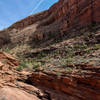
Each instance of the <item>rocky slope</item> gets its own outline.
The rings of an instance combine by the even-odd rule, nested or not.
[[[20,72],[16,71],[16,66],[20,65],[19,64],[19,61],[16,59],[5,53],[1,52],[0,53],[0,100],[12,100],[10,99],[15,100],[51,100],[50,94],[51,95],[53,95],[55,99],[55,100],[59,100],[58,99],[59,96],[60,100],[65,100],[62,98],[65,98],[66,95],[65,94],[60,92],[61,93],[57,93],[57,92],[53,90],[48,88],[45,91],[45,88],[37,86],[31,85],[27,82],[31,80],[27,79],[29,78],[30,75],[31,77],[32,72],[25,72],[27,71]],[[58,97],[56,96],[58,95]],[[64,97],[62,97],[63,95]]]
[[[40,70],[34,71],[36,72],[24,70],[20,72],[16,70],[17,66],[19,65],[19,61],[16,59],[5,53],[1,52],[0,53],[0,100],[8,100],[12,99],[17,100],[56,100],[99,100],[100,98],[100,64],[95,66],[96,65],[81,63],[82,64],[72,65],[66,65],[67,68],[72,68],[73,70],[72,72],[71,69],[66,71],[66,68],[63,68],[63,67],[59,69],[57,68],[54,70]],[[48,67],[52,67],[54,66],[50,66]],[[50,68],[53,69],[55,68]]]
[[[17,22],[11,26],[7,29],[4,30],[0,32],[0,45],[5,44],[10,42],[15,44],[16,43],[24,42],[26,41],[30,41],[31,39],[35,42],[44,41],[50,40],[53,37],[60,38],[64,36],[65,35],[72,37],[73,36],[83,34],[81,33],[85,31],[90,28],[91,28],[91,25],[94,26],[99,24],[100,22],[100,12],[99,14],[100,5],[99,7],[100,3],[99,0],[63,0],[59,0],[59,2],[53,5],[49,10],[33,15],[30,16],[22,20]],[[6,36],[5,38],[4,35],[1,34],[5,34]],[[98,28],[100,27],[95,27]]]
[[[58,100],[100,100],[100,28],[100,15],[99,11],[100,7],[100,3],[99,0],[60,0],[56,3],[46,11],[41,12],[34,15],[31,15],[26,18],[22,20],[17,22],[8,28],[1,31],[0,32],[0,89],[0,100]]]

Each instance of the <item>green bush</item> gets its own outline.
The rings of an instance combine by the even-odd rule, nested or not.
[[[59,72],[56,72],[56,75],[59,77],[63,74]]]
[[[77,50],[83,50],[88,48],[89,47],[85,44],[78,44],[74,46],[74,50],[76,51]]]
[[[69,57],[65,59],[62,59],[61,62],[61,66],[65,67],[66,66],[73,64],[73,58]]]
[[[75,70],[74,69],[69,67],[67,67],[66,70],[66,72],[71,73]]]
[[[97,49],[100,49],[100,44],[95,44],[95,48]]]
[[[0,50],[7,53],[11,50],[8,48],[8,47],[5,47]]]
[[[16,69],[17,71],[21,71],[25,68],[26,68],[32,71],[38,69],[43,65],[41,64],[43,63],[32,60],[29,60],[27,58],[26,60],[22,60],[20,64]]]
[[[33,65],[33,69],[39,69],[42,65],[42,63],[40,62],[34,62]]]
[[[24,67],[20,65],[15,69],[18,71],[22,71]]]

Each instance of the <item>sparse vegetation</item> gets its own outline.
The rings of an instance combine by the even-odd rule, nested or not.
[[[25,59],[26,60],[22,60],[20,64],[17,68],[16,70],[21,71],[25,68],[29,69],[30,71],[34,71],[39,69],[42,65],[42,63],[41,62],[37,62],[37,61]]]
[[[7,52],[5,53],[9,53],[10,50],[9,47],[4,47],[3,49],[2,47],[0,51]]]
[[[99,50],[100,48],[100,44],[95,43],[90,45],[87,44],[87,42],[84,42],[82,39],[82,42],[77,42],[74,44],[70,46],[71,45],[66,45],[62,46],[59,48],[54,50],[50,49],[51,50],[47,49],[47,52],[46,49],[39,49],[40,51],[39,53],[38,49],[35,53],[34,50],[35,49],[31,48],[28,44],[20,44],[19,46],[19,44],[14,47],[10,49],[9,46],[7,46],[1,49],[2,51],[7,52],[21,61],[20,65],[16,68],[16,70],[21,71],[25,69],[27,69],[31,71],[34,71],[42,69],[45,70],[51,71],[51,72],[57,69],[62,68],[63,70],[63,68],[67,68],[68,69],[65,69],[69,72],[73,72],[73,70],[76,70],[72,68],[68,68],[67,67],[70,65],[74,65],[77,64],[86,63],[90,62],[90,58],[88,57],[89,58],[85,57],[88,55],[88,56],[90,55],[97,50]],[[95,38],[95,34],[90,32],[88,34],[84,34],[83,37],[85,39]],[[49,45],[48,48],[53,48],[52,47],[52,45]],[[55,41],[55,46],[59,44],[58,42],[56,43]]]
[[[52,71],[53,71],[54,67],[55,69],[60,68],[66,68],[67,71],[71,73],[74,73],[72,72],[76,69],[70,68],[67,66],[72,65],[74,66],[76,64],[86,63],[90,62],[90,59],[82,58],[80,54],[78,54],[76,55],[77,52],[82,53],[83,56],[91,54],[93,52],[94,52],[95,49],[100,49],[100,44],[94,44],[90,46],[84,43],[80,43],[82,44],[77,44],[73,46],[70,48],[67,47],[67,46],[60,50],[61,49],[57,50],[51,51],[47,53],[46,51],[46,53],[41,51],[42,52],[37,53],[34,57],[33,55],[34,58],[24,59],[26,57],[19,58],[21,59],[21,63],[18,67],[17,70],[21,71],[22,70],[25,68],[26,68],[31,71],[33,71],[40,70],[41,68],[45,70]],[[80,68],[78,71],[80,72]],[[30,55],[32,55],[31,53]]]
[[[63,74],[59,72],[56,72],[56,75],[59,77]]]
[[[68,67],[64,70],[68,73],[73,73],[74,69],[69,67]]]
[[[85,44],[76,44],[74,47],[75,50],[80,50],[87,49],[89,47]]]
[[[20,66],[17,66],[16,70],[18,71],[22,71],[24,67],[25,66],[18,65]]]
[[[73,58],[69,57],[67,58],[62,60],[61,65],[63,66],[67,66],[71,64],[73,64]]]
[[[41,58],[46,56],[46,53],[42,52],[41,52],[37,55],[40,59]]]
[[[97,49],[100,49],[100,44],[95,44],[95,48]]]

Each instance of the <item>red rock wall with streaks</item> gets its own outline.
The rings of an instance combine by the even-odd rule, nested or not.
[[[69,32],[73,30],[78,31],[76,30],[84,29],[84,32],[88,27],[89,26],[93,25],[91,24],[96,24],[100,23],[100,15],[99,11],[100,7],[100,3],[99,0],[59,0],[59,2],[54,4],[48,11],[49,15],[50,14],[49,16],[45,18],[45,21],[43,18],[39,25],[40,26],[45,26],[41,28],[39,26],[36,32],[36,34],[41,33],[48,35],[45,37],[48,37],[49,33],[54,34],[55,32],[56,36],[58,36],[60,32],[60,36],[61,36],[68,33]],[[49,30],[49,32],[46,31]],[[56,34],[57,32],[58,34],[58,35]],[[40,28],[40,32],[39,30]],[[55,23],[57,24],[54,24]]]
[[[100,1],[98,0],[59,0],[59,2],[55,3],[49,10],[33,15],[30,16],[12,25],[9,29],[15,28],[20,29],[22,29],[26,27],[35,23],[36,22],[40,21],[41,24],[38,26],[43,25],[47,25],[51,24],[56,21],[62,18],[63,19],[64,19],[63,25],[63,29],[68,30],[74,27],[79,26],[85,26],[92,23],[93,21],[98,23],[99,21],[100,23],[100,11],[99,13],[100,5]],[[48,18],[49,17],[51,18]],[[48,20],[45,20],[46,19]],[[46,21],[43,21],[44,20]]]
[[[61,25],[63,30],[66,31],[67,31],[73,28],[80,27],[84,27],[93,23],[93,22],[98,23],[100,23],[100,11],[99,13],[100,5],[100,1],[98,0],[60,0],[58,4],[58,5],[58,8],[55,15],[55,20],[59,20],[61,18],[65,17],[64,21],[63,22],[63,26]],[[56,3],[55,7],[54,9],[54,6],[53,5],[53,9],[52,11],[55,9],[56,10],[57,5]],[[61,6],[59,6],[59,5],[63,5]],[[52,10],[52,7],[51,8]]]
[[[8,34],[8,32],[14,34],[12,33],[20,34],[18,35],[23,34],[22,38],[23,36],[24,38],[24,34],[30,33],[33,41],[35,40],[38,41],[38,40],[41,41],[41,40],[46,41],[51,38],[58,37],[62,37],[65,33],[68,36],[72,35],[67,33],[74,33],[74,35],[78,34],[77,30],[79,31],[81,28],[83,32],[84,31],[88,28],[88,26],[92,25],[92,23],[95,24],[100,24],[100,11],[99,13],[100,5],[100,0],[58,0],[60,1],[56,3],[47,10],[34,15],[30,15],[30,16],[22,20],[17,22],[11,26],[7,29],[6,30],[6,34]],[[4,42],[0,44],[7,43],[3,41],[6,40],[4,37],[2,39],[3,32],[0,32],[0,41],[2,42]],[[34,27],[36,24],[36,28],[34,29],[27,30],[27,27],[30,27],[31,24]],[[22,41],[24,39],[20,40],[20,36],[15,38],[17,39],[15,40]],[[25,27],[27,31],[23,31],[21,32]],[[26,36],[25,38],[27,38]],[[4,31],[5,33],[5,30]]]

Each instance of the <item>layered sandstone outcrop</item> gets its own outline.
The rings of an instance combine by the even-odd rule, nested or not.
[[[83,74],[85,75],[71,74],[64,74],[64,73],[63,71],[61,76],[57,76],[56,73],[47,72],[41,73],[33,73],[29,79],[30,83],[37,86],[48,87],[51,89],[53,89],[59,92],[62,92],[66,94],[66,99],[67,100],[100,100],[100,66],[95,66],[83,64],[79,64],[81,65],[76,65],[78,66],[76,67],[81,66],[82,69],[86,71],[87,72]],[[70,95],[70,97],[68,96],[67,95]]]
[[[19,100],[59,100],[100,100],[100,66],[94,66],[90,64],[78,64],[80,65],[71,66],[69,67],[74,67],[76,66],[76,68],[80,67],[85,73],[84,74],[72,73],[65,73],[62,69],[62,73],[61,75],[57,75],[56,72],[45,71],[43,72],[27,72],[25,71],[19,72],[15,70],[16,66],[19,65],[19,62],[14,58],[9,55],[2,52],[0,52],[0,100],[12,100],[10,99]]]
[[[32,73],[28,72],[25,71],[21,72],[16,71],[16,65],[18,65],[18,62],[17,60],[9,55],[9,56],[6,54],[2,52],[0,52],[0,100],[12,100],[10,99],[15,100],[67,100],[68,97],[69,98],[73,98],[73,97],[68,95],[61,92],[58,92],[54,90],[49,88],[50,87],[43,88],[45,87],[40,87],[40,84],[39,86],[35,86],[31,84],[29,78],[28,80],[29,75],[30,77]],[[17,64],[14,63],[16,63],[17,61]],[[9,62],[11,63],[8,63]],[[67,98],[66,97],[67,95]]]
[[[39,89],[38,89],[33,86],[33,87],[27,84],[16,81],[18,80],[22,80],[27,79],[27,74],[23,73],[25,74],[22,74],[16,71],[16,66],[20,65],[19,64],[19,61],[11,56],[5,53],[1,52],[0,53],[0,100],[12,100],[10,99],[15,100],[41,100],[37,97],[38,96],[34,94],[36,90],[38,94]],[[25,92],[29,90],[31,92],[33,92],[33,94],[31,93]]]

